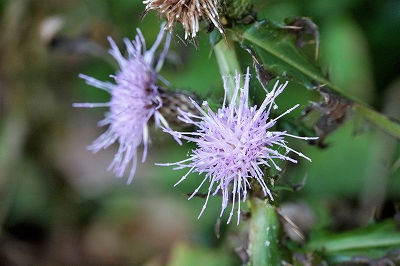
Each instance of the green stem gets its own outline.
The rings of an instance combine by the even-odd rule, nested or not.
[[[227,39],[223,39],[216,44],[214,48],[215,53],[219,68],[221,74],[225,77],[229,76],[234,77],[237,71],[241,73],[240,65],[234,47],[234,42],[228,39],[228,36]],[[228,90],[227,95],[229,103],[231,101],[234,94],[235,88],[235,79],[227,79],[227,84]]]
[[[389,118],[384,115],[377,112],[367,107],[360,104],[355,103],[353,107],[354,112],[360,115],[381,129],[398,139],[400,139],[400,124],[390,120]]]
[[[275,208],[266,201],[258,198],[251,198],[249,201],[251,213],[249,244],[250,266],[271,266],[280,265],[279,239],[280,237],[280,226]]]

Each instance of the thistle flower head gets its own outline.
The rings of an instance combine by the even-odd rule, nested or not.
[[[146,0],[142,2],[147,6],[142,16],[143,17],[151,10],[157,10],[160,17],[165,15],[167,22],[165,25],[166,30],[172,31],[177,21],[181,23],[185,31],[185,40],[190,35],[193,39],[199,30],[199,22],[202,18],[211,23],[224,35],[224,31],[220,22],[218,12],[219,5],[218,0]]]
[[[140,30],[137,29],[138,34],[133,41],[124,40],[127,50],[127,59],[123,56],[114,41],[109,37],[109,41],[111,45],[110,54],[119,62],[120,70],[116,74],[111,76],[115,81],[115,83],[103,82],[91,77],[81,74],[80,77],[84,79],[86,83],[110,93],[111,97],[110,101],[105,103],[88,103],[74,104],[75,107],[85,107],[89,108],[98,107],[109,107],[109,111],[105,114],[105,118],[98,123],[99,127],[109,125],[108,129],[88,147],[88,149],[97,152],[108,147],[115,142],[119,142],[119,148],[109,168],[113,170],[118,177],[122,177],[129,164],[132,163],[128,183],[132,181],[136,169],[137,159],[137,149],[139,145],[143,143],[144,147],[142,162],[145,160],[147,153],[147,148],[150,141],[148,125],[151,118],[154,118],[156,128],[160,125],[160,121],[164,127],[169,128],[168,124],[158,110],[162,106],[162,102],[158,88],[156,84],[159,71],[162,65],[169,47],[170,39],[170,35],[167,34],[165,46],[157,61],[156,58],[156,50],[164,38],[163,24],[156,41],[150,50],[146,50],[145,40]]]
[[[178,181],[176,185],[185,180],[191,172],[205,173],[205,177],[189,199],[196,195],[202,186],[208,181],[208,192],[207,197],[199,216],[200,217],[207,205],[210,195],[222,194],[222,205],[221,216],[227,207],[228,203],[232,198],[232,207],[228,221],[229,224],[237,203],[238,224],[240,219],[240,203],[245,201],[248,192],[251,188],[249,180],[254,179],[259,183],[265,196],[273,200],[271,192],[267,185],[262,166],[273,167],[280,171],[281,169],[275,161],[280,160],[296,163],[297,161],[287,155],[290,151],[310,161],[310,159],[301,153],[287,146],[286,137],[293,137],[301,139],[309,139],[291,135],[284,131],[275,131],[271,129],[279,118],[293,110],[297,105],[275,118],[270,118],[271,110],[276,108],[275,99],[284,89],[288,82],[281,85],[277,82],[272,91],[267,94],[265,99],[259,108],[255,106],[249,107],[248,100],[250,74],[248,68],[243,88],[240,88],[240,75],[236,73],[236,86],[234,95],[230,104],[224,104],[216,113],[211,110],[207,102],[203,102],[204,111],[196,102],[192,102],[203,116],[198,116],[182,111],[180,119],[186,123],[194,125],[199,129],[195,132],[178,132],[167,129],[163,129],[174,136],[197,144],[197,148],[193,150],[187,159],[176,163],[162,165],[166,166],[175,165],[175,169],[189,168],[188,172]],[[227,82],[225,78],[224,84],[226,96]]]

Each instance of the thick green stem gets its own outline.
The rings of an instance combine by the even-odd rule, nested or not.
[[[237,71],[241,73],[240,65],[234,47],[234,43],[227,38],[220,41],[215,45],[214,49],[218,64],[220,72],[224,77],[230,76],[234,77]],[[235,79],[227,79],[227,87],[228,91],[227,93],[228,101],[231,101],[234,94],[235,88]]]
[[[280,263],[281,259],[279,249],[280,227],[276,211],[274,206],[270,205],[267,201],[256,198],[252,198],[249,200],[251,215],[249,241],[249,250],[250,259],[249,266],[270,266],[281,265]]]

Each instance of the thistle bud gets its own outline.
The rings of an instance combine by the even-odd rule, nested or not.
[[[223,9],[221,13],[226,18],[227,18],[246,23],[248,20],[249,22],[249,17],[254,17],[253,10],[253,4],[251,0],[224,0],[222,5]]]

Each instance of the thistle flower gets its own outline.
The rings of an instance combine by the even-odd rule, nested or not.
[[[120,70],[116,74],[110,76],[115,80],[115,84],[108,82],[103,82],[91,77],[82,74],[78,75],[85,80],[87,84],[105,90],[111,94],[111,98],[109,102],[103,103],[80,103],[72,105],[75,107],[84,107],[88,108],[99,107],[109,107],[109,111],[105,114],[105,118],[97,123],[100,126],[110,125],[108,129],[87,148],[95,153],[108,147],[115,142],[119,141],[119,148],[108,170],[112,169],[118,177],[122,177],[129,164],[132,163],[132,165],[127,183],[129,184],[134,176],[137,164],[137,149],[139,145],[143,143],[144,147],[142,162],[146,159],[147,149],[150,142],[149,131],[149,120],[154,120],[156,128],[161,124],[166,128],[170,128],[167,122],[158,110],[162,107],[162,100],[156,83],[158,77],[157,73],[161,68],[170,44],[170,35],[167,34],[164,48],[157,61],[156,58],[156,50],[164,38],[164,25],[162,25],[156,41],[150,50],[146,50],[145,40],[141,31],[137,28],[137,35],[133,41],[124,40],[128,54],[127,58],[123,57],[115,42],[109,37],[108,39],[111,45],[110,54],[119,62]]]
[[[236,86],[232,102],[226,105],[227,80],[224,78],[225,98],[223,105],[216,113],[212,111],[207,102],[203,102],[204,111],[194,100],[194,104],[202,116],[198,116],[182,111],[180,119],[186,123],[194,125],[199,129],[195,132],[179,132],[165,128],[164,131],[169,133],[175,137],[196,143],[198,147],[193,150],[187,159],[174,163],[160,164],[164,166],[176,165],[174,170],[188,168],[190,169],[174,186],[185,180],[191,172],[205,173],[205,177],[197,188],[191,195],[189,199],[196,195],[202,186],[209,180],[207,197],[199,216],[204,212],[210,195],[222,194],[222,207],[220,217],[226,208],[231,194],[233,200],[228,222],[229,224],[237,202],[238,224],[240,219],[240,203],[245,201],[248,192],[251,188],[250,180],[255,179],[260,185],[265,196],[273,200],[273,197],[265,179],[261,166],[273,167],[280,171],[282,170],[275,161],[280,160],[296,163],[298,162],[286,154],[293,152],[311,162],[310,158],[287,146],[286,137],[292,137],[305,140],[310,138],[291,135],[284,131],[271,131],[277,120],[297,107],[296,105],[276,118],[270,118],[271,109],[276,108],[275,99],[284,89],[288,82],[281,85],[277,82],[272,91],[267,94],[265,99],[259,108],[256,106],[248,107],[249,82],[250,78],[249,69],[247,69],[243,88],[240,88],[240,75],[236,73]],[[238,106],[234,103],[238,101]]]
[[[219,5],[218,0],[146,0],[142,2],[147,6],[142,16],[143,17],[151,10],[157,10],[160,17],[165,14],[167,21],[164,29],[172,32],[176,22],[177,21],[181,23],[185,31],[185,40],[190,35],[193,39],[199,30],[199,22],[203,17],[207,22],[211,22],[224,36],[224,31],[220,22],[218,12]]]

